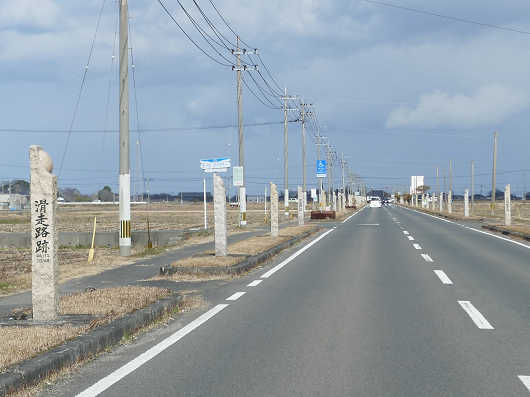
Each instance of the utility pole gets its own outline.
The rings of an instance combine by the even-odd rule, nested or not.
[[[522,201],[525,201],[526,199],[527,192],[526,187],[526,173],[527,172],[523,171],[523,186]]]
[[[441,195],[439,179],[439,167],[437,167],[436,170],[436,182],[438,194],[438,200],[440,200]]]
[[[130,256],[131,252],[131,234],[130,221],[131,217],[130,204],[130,169],[129,126],[129,89],[128,66],[128,0],[120,0],[120,21],[119,44],[120,48],[119,59],[120,86],[119,101],[119,108],[120,112],[119,121],[119,158],[120,164],[119,187],[119,198],[120,228],[119,244],[121,256]]]
[[[496,190],[496,178],[497,156],[497,140],[498,142],[497,132],[494,132],[493,158],[492,180],[492,185],[491,206],[491,215],[494,215],[495,208]]]
[[[345,164],[344,159],[344,154],[343,152],[341,153],[342,157],[341,161],[342,173],[342,192],[345,193],[345,183],[344,168]]]
[[[296,96],[290,97],[287,94],[287,88],[284,89],[284,94],[281,98],[284,102],[284,108],[283,106],[284,114],[284,199],[285,215],[288,216],[289,214],[289,200],[288,177],[288,111],[298,110],[296,109],[289,109],[287,101],[296,99]]]
[[[304,206],[305,204],[307,192],[306,194],[306,142],[305,121],[306,113],[305,108],[306,104],[305,103],[301,103],[301,112],[302,134],[302,157],[303,179],[303,183],[304,201]]]
[[[246,54],[257,54],[257,49],[250,51],[240,48],[240,41],[239,36],[236,37],[237,43],[236,49],[232,49],[232,54],[237,56],[237,64],[231,68],[237,72],[237,95],[238,117],[238,133],[239,155],[239,161],[238,165],[243,168],[243,184],[239,189],[239,199],[240,217],[239,226],[246,226],[247,222],[246,211],[246,189],[245,185],[246,181],[246,172],[244,164],[244,143],[243,124],[242,101],[242,76],[241,72],[247,70],[247,67],[241,65],[241,55]],[[257,69],[257,66],[253,67]]]
[[[452,192],[453,190],[453,169],[452,160],[449,160],[449,191]]]
[[[471,163],[471,214],[473,214],[474,204],[474,185],[475,187],[474,180],[474,176],[475,172],[474,167],[474,160],[472,160]]]
[[[237,46],[235,54],[237,57],[237,65],[236,69],[237,75],[237,95],[238,117],[238,132],[239,154],[239,166],[243,168],[243,184],[239,189],[240,226],[244,226],[247,224],[246,215],[246,197],[245,178],[246,174],[244,166],[244,143],[243,126],[242,103],[242,78],[241,74],[242,70],[241,65],[241,56],[242,52],[239,45],[239,35],[237,38]]]

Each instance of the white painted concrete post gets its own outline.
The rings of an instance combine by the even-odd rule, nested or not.
[[[298,201],[297,205],[298,209],[298,225],[304,225],[304,215],[305,217],[304,208],[304,203],[302,187],[298,185],[298,192],[297,190],[298,196]]]
[[[443,208],[444,198],[444,192],[440,192],[439,205],[439,211],[442,212],[444,207]]]
[[[53,162],[50,156],[39,146],[30,146],[31,231],[32,249],[32,295],[33,321],[52,321],[56,319],[58,314],[58,293],[57,289],[58,273],[58,262],[57,258],[58,240],[56,230],[57,184],[57,177],[52,174]]]
[[[452,212],[452,191],[449,191],[448,194],[448,203],[447,201],[448,213],[451,214]]]
[[[215,243],[215,256],[227,256],[227,236],[226,213],[226,196],[224,183],[221,177],[215,174],[213,175],[214,182],[214,209],[215,229],[214,233]]]
[[[511,226],[511,187],[509,183],[505,188],[504,198],[505,210],[505,226]]]
[[[464,193],[464,217],[469,217],[469,191],[467,188]]]
[[[335,190],[333,193],[333,211],[337,211],[337,198]]]
[[[203,182],[203,199],[204,205],[203,203],[204,211],[204,229],[206,230],[208,229],[207,212],[207,205],[206,186],[206,180],[204,177]]]
[[[271,202],[271,237],[277,237],[279,233],[278,216],[278,193],[277,186],[271,182],[271,189],[270,187],[271,194],[270,198]]]

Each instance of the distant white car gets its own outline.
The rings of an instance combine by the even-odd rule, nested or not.
[[[372,198],[370,201],[370,208],[378,208],[382,207],[382,205],[381,201],[379,197],[375,198]]]

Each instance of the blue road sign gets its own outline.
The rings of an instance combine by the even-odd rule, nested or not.
[[[327,161],[325,160],[317,160],[316,175],[316,176],[320,178],[321,177],[323,178],[327,176]]]

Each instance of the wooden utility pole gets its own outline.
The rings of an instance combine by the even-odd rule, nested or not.
[[[120,224],[119,247],[121,256],[129,256],[131,253],[131,232],[130,221],[131,217],[130,206],[130,191],[129,134],[129,89],[128,66],[128,0],[120,0],[119,51],[119,73],[120,77],[119,88],[119,160],[120,164],[119,187],[119,206]]]
[[[493,158],[492,180],[492,184],[491,205],[491,215],[493,216],[495,211],[496,187],[496,178],[497,156],[497,145],[498,139],[497,132],[494,132]]]

